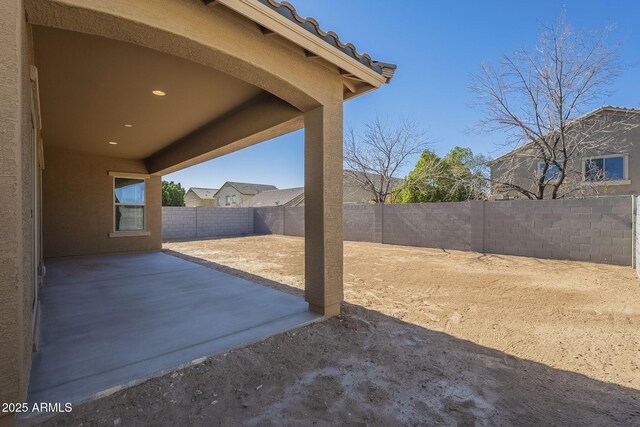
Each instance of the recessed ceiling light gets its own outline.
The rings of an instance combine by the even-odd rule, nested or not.
[[[132,124],[124,124],[124,127],[127,128],[132,128]]]
[[[114,141],[109,141],[108,143],[111,145],[117,145],[118,143]]]
[[[164,96],[167,94],[164,91],[160,90],[153,90],[152,93],[157,96]]]

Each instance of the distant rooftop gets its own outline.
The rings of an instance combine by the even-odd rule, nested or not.
[[[256,195],[243,203],[243,207],[254,207],[277,206],[281,206],[291,204],[296,205],[296,202],[301,202],[304,198],[304,187],[298,187],[296,188],[274,190],[270,190],[262,192]]]
[[[204,188],[192,187],[187,190],[187,192],[191,191],[197,195],[200,199],[213,199],[215,194],[218,190],[219,189],[211,188]]]
[[[640,114],[640,108],[604,105],[574,119],[567,124],[567,126],[572,126],[585,120],[602,113],[605,112]],[[515,153],[527,148],[531,146],[535,143],[530,141],[488,162],[487,165],[491,167],[509,157]]]
[[[233,187],[240,193],[244,195],[255,195],[264,191],[273,190],[277,190],[277,187],[270,185],[249,183],[233,182],[227,181],[224,185],[229,185]]]
[[[377,175],[372,173],[366,173],[359,171],[346,169],[343,172],[343,181],[345,186],[360,186],[360,183],[365,182],[367,179],[373,182],[378,182],[382,177],[381,175]],[[390,188],[394,188],[402,184],[404,180],[402,178],[392,177],[389,179],[390,183]]]

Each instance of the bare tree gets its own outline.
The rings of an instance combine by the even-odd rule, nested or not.
[[[378,203],[384,203],[390,195],[394,194],[394,189],[397,184],[396,174],[400,172],[406,167],[408,162],[413,161],[415,157],[420,155],[428,145],[424,132],[419,129],[413,121],[402,120],[394,126],[390,125],[387,120],[377,117],[365,124],[363,134],[358,134],[352,129],[347,131],[344,138],[344,153],[345,177],[373,195],[372,200]]]
[[[581,161],[584,157],[615,152],[617,142],[614,131],[634,126],[630,121],[607,114],[600,110],[581,118],[587,109],[607,95],[610,83],[620,74],[622,67],[619,57],[619,45],[610,46],[608,39],[612,28],[607,28],[599,33],[574,32],[566,22],[563,14],[555,25],[544,27],[536,50],[519,49],[511,56],[504,55],[498,67],[482,64],[480,73],[474,77],[473,87],[488,115],[480,124],[486,129],[507,131],[509,135],[506,145],[513,151],[494,162],[495,174],[492,185],[503,191],[513,191],[532,199],[555,198],[595,191],[598,171],[592,170],[589,179],[585,179]]]

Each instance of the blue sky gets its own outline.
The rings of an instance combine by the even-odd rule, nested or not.
[[[535,45],[541,24],[554,22],[564,6],[568,22],[575,28],[600,30],[610,23],[615,24],[614,39],[623,42],[622,60],[631,65],[615,82],[612,95],[598,104],[640,107],[640,0],[576,0],[561,2],[556,0],[516,1],[496,1],[460,0],[456,1],[308,0],[290,0],[301,15],[315,17],[324,30],[333,30],[346,42],[354,43],[360,52],[369,53],[374,59],[397,64],[398,69],[391,83],[378,90],[345,103],[345,127],[359,128],[363,123],[379,114],[390,119],[409,118],[425,129],[437,153],[443,154],[456,145],[469,147],[475,152],[494,156],[498,155],[496,142],[504,138],[499,134],[482,134],[473,129],[482,116],[469,89],[471,74],[476,72],[482,61],[496,63],[502,53],[510,53],[519,47]],[[165,179],[181,182],[184,187],[218,187],[226,181],[236,181],[272,184],[280,188],[302,186],[304,170],[303,155],[303,131],[298,131],[166,176]]]

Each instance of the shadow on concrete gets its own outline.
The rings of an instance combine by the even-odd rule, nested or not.
[[[443,333],[409,323],[361,306],[344,303],[341,316],[297,329],[208,360],[204,364],[184,369],[179,376],[159,377],[115,395],[74,408],[73,413],[61,415],[49,421],[48,425],[107,424],[118,418],[123,425],[143,425],[153,423],[177,425],[233,424],[266,425],[505,425],[531,426],[552,425],[640,425],[640,390],[591,379],[584,375],[559,369],[512,355]],[[169,254],[285,292],[300,295],[301,290],[255,275],[195,257],[165,250]]]
[[[204,259],[196,257],[168,249],[162,249],[162,252],[188,261],[200,265],[228,274],[242,278],[249,281],[263,285],[276,290],[301,297],[304,297],[304,290],[297,288],[250,273]]]

